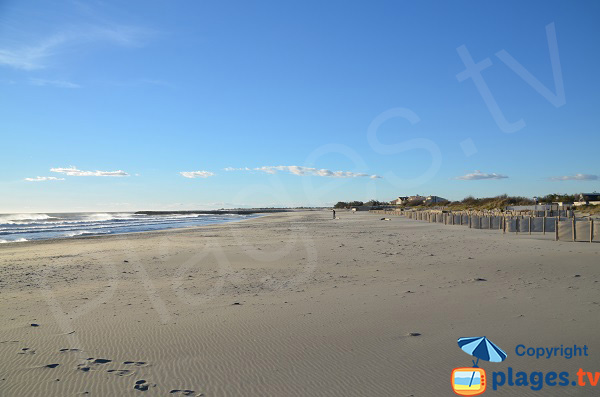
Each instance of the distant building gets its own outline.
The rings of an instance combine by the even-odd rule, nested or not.
[[[427,204],[432,203],[437,203],[449,201],[441,197],[431,195],[429,196],[422,196],[417,194],[412,196],[399,196],[396,200],[392,200],[391,203],[395,205],[403,205],[407,204],[416,203],[420,204],[423,203]]]
[[[427,204],[436,203],[447,202],[448,200],[444,198],[437,196],[429,196],[425,199],[425,203]]]
[[[407,203],[409,198],[408,196],[400,196],[395,200],[393,200],[392,199],[391,204],[398,205],[402,205]]]
[[[593,193],[581,193],[579,198],[579,202],[589,202],[600,201],[600,193],[595,192]]]
[[[582,205],[600,205],[600,193],[595,192],[593,193],[581,193],[578,202],[577,202],[573,204],[577,206]]]
[[[409,196],[407,200],[407,204],[414,204],[412,205],[418,204],[416,205],[421,204],[425,202],[426,197],[425,197],[418,194],[417,195]]]
[[[553,202],[552,205],[556,205],[558,208],[559,209],[570,209],[575,204],[571,202]]]

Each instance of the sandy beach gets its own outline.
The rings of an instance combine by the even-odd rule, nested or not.
[[[459,337],[486,335],[508,353],[507,361],[481,365],[489,374],[493,371],[569,371],[574,378],[578,368],[600,372],[600,244],[557,242],[537,236],[516,238],[497,231],[466,229],[394,217],[383,222],[377,214],[338,212],[339,220],[332,220],[329,211],[309,211],[269,215],[241,222],[186,229],[98,237],[5,244],[0,247],[0,396],[135,396],[139,395],[246,396],[452,396],[449,379],[453,368],[472,365],[471,358],[456,345]],[[540,392],[527,387],[505,386],[487,394],[506,396],[594,396],[593,387],[546,387]],[[586,344],[589,357],[553,358],[516,357],[516,345],[551,347]]]

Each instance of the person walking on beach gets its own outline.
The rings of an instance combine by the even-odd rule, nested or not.
[[[333,211],[333,218],[335,221],[336,217],[335,212],[336,214],[335,210],[331,210]]]

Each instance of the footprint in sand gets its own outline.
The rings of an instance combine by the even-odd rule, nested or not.
[[[86,363],[79,364],[77,365],[77,369],[85,372],[91,371],[92,367],[96,367],[100,365],[112,362],[112,360],[99,358],[96,359],[92,358],[88,358]]]
[[[105,364],[113,361],[108,359],[103,359],[99,358],[93,361],[92,364]],[[88,360],[92,360],[91,358]]]
[[[147,366],[148,365],[146,362],[140,361],[124,361],[123,364],[126,365],[133,365],[139,367]]]
[[[60,352],[79,352],[80,350],[81,349],[73,348],[63,348],[58,351]]]
[[[156,385],[157,384],[152,384],[152,385],[145,380],[137,380],[134,385],[134,389],[142,391],[146,391],[150,388],[148,387],[155,387]]]
[[[107,370],[107,372],[118,376],[130,376],[134,374],[135,372],[131,370],[113,369],[109,370]]]
[[[33,350],[29,348],[22,348],[20,353],[19,351],[17,354],[35,354],[35,350]]]
[[[52,364],[48,364],[43,367],[49,368],[53,368],[52,369],[57,367],[60,365],[56,363]]]
[[[90,371],[91,367],[86,363],[87,364],[79,364],[77,365],[77,369],[83,372],[87,372]]]
[[[202,393],[198,394],[194,394],[197,393],[193,390],[185,389],[174,389],[169,392],[170,394],[188,396],[190,396],[201,397],[205,395]]]

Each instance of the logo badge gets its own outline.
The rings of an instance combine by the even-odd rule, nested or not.
[[[464,396],[474,396],[479,395],[485,392],[487,382],[485,370],[481,368],[471,367],[461,367],[453,369],[451,377],[451,382],[454,393]]]
[[[458,339],[458,346],[466,353],[478,359],[473,361],[473,367],[462,367],[456,368],[452,371],[451,382],[454,393],[464,396],[475,396],[484,393],[486,389],[487,382],[485,370],[478,367],[479,361],[482,360],[492,362],[501,362],[505,360],[507,356],[505,352],[483,335],[483,337],[467,337]]]

